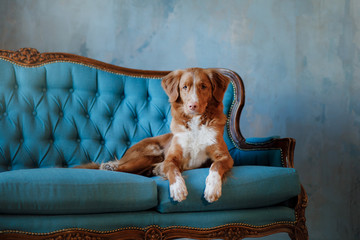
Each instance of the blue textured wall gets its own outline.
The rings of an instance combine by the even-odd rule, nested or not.
[[[22,47],[35,47],[41,52],[52,51],[69,52],[132,68],[168,70],[193,66],[230,68],[238,72],[244,79],[247,92],[245,109],[241,121],[242,133],[247,137],[278,135],[296,138],[297,142],[295,157],[296,165],[309,196],[307,214],[310,239],[320,240],[339,239],[359,239],[360,233],[360,156],[360,0],[300,0],[292,1],[281,0],[245,1],[227,0],[142,1],[58,0],[52,1],[40,0],[32,1],[0,0],[0,48],[15,50]],[[263,239],[289,239],[285,234],[280,235]]]

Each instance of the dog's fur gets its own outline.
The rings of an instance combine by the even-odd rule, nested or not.
[[[204,196],[208,202],[215,202],[221,195],[222,182],[226,173],[232,168],[233,162],[223,138],[223,134],[226,121],[222,101],[229,81],[227,77],[212,69],[191,68],[191,69],[173,71],[162,79],[162,86],[169,97],[171,105],[171,113],[173,118],[171,124],[171,133],[155,137],[145,139],[136,144],[127,151],[121,159],[104,163],[100,165],[94,164],[83,166],[83,168],[98,168],[105,170],[127,172],[145,175],[149,173],[162,176],[169,180],[171,198],[175,201],[183,201],[188,194],[184,179],[181,174],[182,171],[201,167],[211,161],[211,166],[206,181]]]

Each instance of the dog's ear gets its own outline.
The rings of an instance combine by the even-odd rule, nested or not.
[[[230,81],[230,79],[216,70],[211,69],[210,71],[209,69],[208,75],[212,85],[213,91],[213,96],[217,102],[222,102],[225,92]]]
[[[169,74],[162,78],[162,82],[161,84],[167,95],[168,95],[169,99],[170,102],[174,102],[178,99],[179,95],[179,85],[180,79],[183,73],[183,71],[181,70],[178,70],[174,71],[169,73]]]

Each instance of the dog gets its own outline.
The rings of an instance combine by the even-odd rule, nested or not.
[[[171,72],[162,79],[162,86],[168,96],[171,107],[172,120],[170,125],[171,133],[144,139],[130,148],[120,160],[109,161],[92,167],[104,170],[126,172],[146,175],[148,173],[161,176],[169,180],[170,196],[174,201],[180,202],[186,199],[188,194],[184,179],[181,173],[186,170],[202,167],[211,164],[205,185],[204,198],[210,203],[218,200],[222,191],[222,183],[226,175],[231,169],[233,165],[233,160],[229,153],[223,138],[223,134],[227,119],[223,111],[222,101],[230,80],[215,69],[190,68]]]

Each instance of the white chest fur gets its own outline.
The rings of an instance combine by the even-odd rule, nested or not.
[[[193,117],[188,124],[188,128],[183,127],[183,131],[176,133],[174,136],[178,144],[182,147],[183,155],[183,170],[185,170],[200,167],[208,158],[206,151],[207,147],[216,143],[216,132],[214,129],[204,125],[200,125],[200,116]]]

